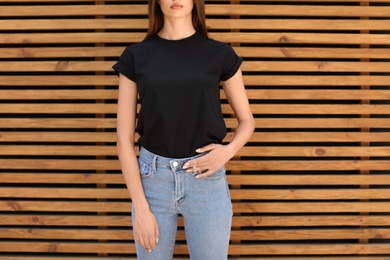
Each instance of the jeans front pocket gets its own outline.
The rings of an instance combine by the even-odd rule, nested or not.
[[[214,181],[222,179],[225,176],[226,170],[224,166],[222,167],[215,172],[208,176],[202,179],[210,181]]]
[[[147,163],[141,160],[138,160],[139,167],[139,171],[142,179],[145,179],[150,177],[154,175],[155,172],[151,164],[152,163]]]

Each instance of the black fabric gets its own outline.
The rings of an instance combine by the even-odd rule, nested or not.
[[[220,81],[225,81],[232,77],[238,70],[241,64],[242,60],[229,45],[205,37],[198,33],[195,34],[187,38],[179,40],[168,40],[161,38],[157,35],[152,36],[140,43],[133,44],[126,48],[113,68],[117,72],[136,82],[140,97],[141,105],[136,131],[140,134],[139,144],[154,153],[165,157],[176,158],[190,157],[196,154],[195,149],[211,143],[220,143],[227,133],[221,110],[220,97]]]

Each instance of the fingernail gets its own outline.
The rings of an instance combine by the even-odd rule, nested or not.
[[[199,179],[201,177],[199,176],[195,176],[196,179]]]
[[[153,250],[148,250],[149,253],[153,252],[151,251]]]
[[[191,172],[191,170],[187,169],[189,170],[186,170],[187,173]]]
[[[200,147],[199,149],[194,150],[197,152],[201,152],[201,151]]]
[[[159,241],[158,237],[156,240],[156,243],[160,242]]]

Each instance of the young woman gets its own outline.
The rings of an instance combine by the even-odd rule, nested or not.
[[[150,24],[147,36],[142,42],[127,47],[113,68],[119,75],[119,91],[117,121],[118,154],[124,178],[132,199],[133,228],[138,259],[168,260],[172,259],[177,227],[177,218],[179,214],[183,216],[187,242],[191,259],[198,260],[221,260],[227,258],[232,216],[232,207],[226,179],[224,165],[249,139],[254,129],[254,122],[245,91],[240,66],[242,61],[229,45],[208,38],[205,22],[205,9],[204,0],[149,0],[149,14]],[[234,137],[229,144],[221,144],[226,132],[220,104],[220,85],[221,85],[236,116],[238,123]],[[140,154],[138,160],[134,150],[134,134],[135,128],[139,134]],[[141,105],[136,126],[136,106],[138,93]]]

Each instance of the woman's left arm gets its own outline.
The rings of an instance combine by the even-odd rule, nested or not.
[[[196,176],[197,178],[201,178],[209,176],[220,168],[236,154],[245,144],[248,141],[254,130],[255,124],[246,93],[241,70],[239,69],[234,76],[227,80],[222,82],[222,87],[233,110],[237,119],[238,123],[234,136],[230,143],[225,145],[217,144],[211,144],[197,149],[196,152],[201,153],[208,152],[206,155],[190,161],[184,165],[188,172],[198,171],[203,173]]]

